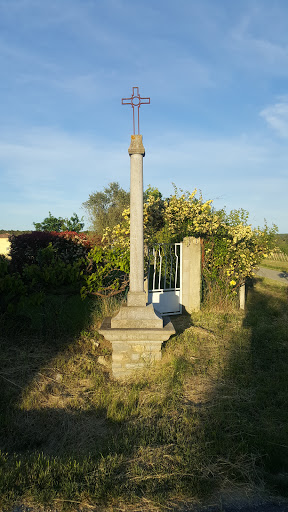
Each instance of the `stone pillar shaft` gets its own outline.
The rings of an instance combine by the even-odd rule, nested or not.
[[[130,146],[128,150],[130,157],[130,283],[127,301],[127,306],[146,307],[146,295],[144,291],[144,247],[143,224],[143,158],[145,155],[145,150],[142,141],[142,135],[132,135]]]
[[[130,293],[134,292],[139,293],[144,292],[144,245],[143,222],[143,154],[131,154],[130,159]]]

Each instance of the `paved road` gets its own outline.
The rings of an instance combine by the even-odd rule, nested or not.
[[[288,285],[288,272],[283,272],[262,267],[261,266],[257,272],[256,271],[256,276],[263,277],[278,281]]]

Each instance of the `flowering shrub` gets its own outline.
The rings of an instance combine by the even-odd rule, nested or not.
[[[223,222],[217,231],[210,236],[203,239],[204,256],[203,261],[203,276],[207,291],[211,291],[215,285],[222,291],[222,295],[231,295],[235,294],[237,289],[249,278],[253,277],[255,269],[259,264],[269,253],[273,245],[273,231],[266,226],[262,230],[258,229],[254,229],[249,225],[245,225],[241,223],[235,226],[230,226]]]
[[[250,277],[263,258],[267,256],[274,246],[274,237],[277,230],[276,226],[270,228],[265,224],[264,229],[254,228],[248,224],[249,213],[242,209],[233,211],[228,214],[223,210],[217,211],[213,208],[211,200],[204,202],[201,195],[196,197],[197,192],[196,188],[192,193],[179,191],[174,186],[174,194],[163,202],[160,198],[149,194],[144,206],[144,239],[146,243],[153,244],[153,242],[181,242],[185,236],[201,237],[202,241],[203,252],[202,256],[204,288],[210,292],[215,284],[224,296],[230,296],[236,293],[236,289]],[[104,234],[103,241],[106,246],[129,248],[129,209],[124,209],[123,214],[123,221],[112,229],[107,229]]]

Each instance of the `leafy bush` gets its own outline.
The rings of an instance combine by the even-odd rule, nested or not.
[[[68,231],[62,232],[43,232],[36,231],[16,236],[14,235],[10,236],[11,248],[10,252],[12,264],[14,271],[22,272],[25,265],[38,264],[38,255],[39,251],[46,248],[51,244],[56,251],[59,258],[66,263],[72,264],[76,261],[87,256],[90,249],[96,244],[100,244],[100,237],[91,237],[86,234]]]
[[[0,278],[8,273],[10,262],[6,256],[1,254],[0,255]]]
[[[50,232],[32,232],[30,233],[26,233],[19,235],[11,235],[9,238],[11,244],[10,253],[12,264],[13,270],[16,271],[21,272],[25,264],[33,264],[36,262],[38,251],[48,246],[55,238]]]
[[[107,250],[100,246],[100,237],[72,232],[34,232],[11,237],[12,247],[10,260],[1,255],[0,262],[0,315],[2,325],[19,325],[43,329],[53,294],[79,294],[80,288],[82,299],[89,295],[97,295],[102,297],[117,294],[125,291],[128,283],[129,261],[129,253],[121,249]]]
[[[43,300],[43,292],[33,290],[29,281],[25,283],[25,279],[17,272],[12,273],[10,261],[0,255],[0,316],[2,329],[7,323],[17,329],[28,319],[31,321],[36,306],[40,306]]]
[[[81,279],[83,263],[82,257],[80,257],[71,263],[66,263],[59,255],[56,248],[55,248],[50,241],[48,247],[38,250],[37,260],[35,264],[25,265],[22,271],[23,280],[29,282],[32,289],[41,289],[45,288],[56,289],[64,285],[75,283]]]
[[[128,285],[129,279],[129,275],[130,255],[128,250],[118,247],[111,249],[96,246],[88,253],[88,259],[89,263],[83,276],[85,283],[81,290],[81,295],[84,299],[88,294],[101,296],[102,297],[114,295],[125,291]]]

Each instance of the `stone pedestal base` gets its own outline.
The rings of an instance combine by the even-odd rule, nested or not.
[[[111,318],[111,328],[116,329],[126,329],[145,328],[152,329],[150,328],[163,329],[163,319],[160,314],[156,313],[152,304],[145,306],[123,306],[120,310],[117,315]]]
[[[169,318],[164,319],[155,314],[153,307],[145,306],[146,322],[142,316],[144,312],[139,311],[145,308],[123,307],[115,318],[106,318],[102,324],[99,333],[103,335],[112,345],[112,373],[115,378],[123,378],[131,376],[134,373],[143,370],[156,361],[161,360],[161,346],[163,342],[169,339],[171,335],[175,333],[174,328]],[[149,325],[149,314],[151,323],[153,315],[156,316],[157,321],[162,323],[160,327]],[[112,324],[118,324],[118,327],[112,327]],[[129,327],[130,321],[133,327]],[[120,328],[119,324],[124,326]]]

